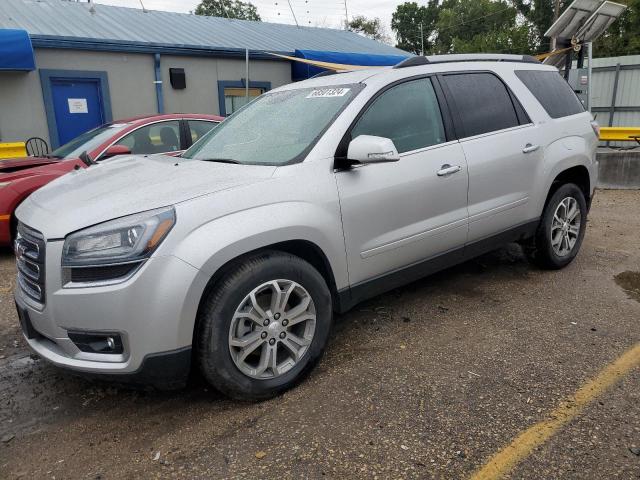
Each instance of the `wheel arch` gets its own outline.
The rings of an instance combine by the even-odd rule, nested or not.
[[[193,332],[193,343],[198,330],[198,325],[204,303],[206,298],[209,294],[220,282],[228,273],[249,258],[268,252],[277,252],[288,253],[296,256],[306,261],[310,264],[319,272],[326,282],[332,297],[334,311],[338,306],[338,291],[335,278],[334,273],[329,260],[323,251],[318,245],[311,241],[303,239],[292,239],[266,245],[241,254],[229,260],[219,267],[210,277],[203,291],[199,301]]]
[[[576,184],[584,194],[587,203],[587,207],[590,208],[592,197],[592,185],[589,170],[583,165],[576,165],[565,169],[558,173],[552,180],[548,189],[543,208],[544,209],[552,196],[559,187],[565,184],[570,183]]]

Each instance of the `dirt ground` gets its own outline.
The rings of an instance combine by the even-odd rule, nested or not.
[[[92,383],[55,368],[29,354],[19,331],[12,298],[15,268],[9,251],[0,256],[0,478],[110,479],[115,478],[462,478],[470,475],[522,431],[542,419],[564,399],[640,340],[640,191],[598,191],[594,203],[583,248],[574,264],[559,272],[541,271],[529,265],[514,245],[371,300],[339,318],[325,358],[305,383],[276,399],[256,404],[230,402],[196,378],[186,390],[170,393],[151,393],[118,389],[105,384]],[[635,368],[517,466],[510,479],[565,479],[640,478],[640,369]]]

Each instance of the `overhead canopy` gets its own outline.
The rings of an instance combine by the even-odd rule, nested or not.
[[[396,64],[408,57],[410,55],[388,55],[357,53],[351,53],[327,51],[301,50],[295,50],[295,57],[308,60],[333,64],[360,66],[391,66]],[[326,69],[310,64],[299,62],[293,62],[292,67],[292,78],[294,81],[303,80],[311,77],[326,70]]]
[[[27,32],[23,30],[7,29],[0,29],[0,71],[30,71],[35,69],[35,65],[34,54],[30,38]]]

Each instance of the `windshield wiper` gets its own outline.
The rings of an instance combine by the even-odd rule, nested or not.
[[[198,160],[210,162],[226,163],[233,164],[240,164],[242,163],[237,160],[226,158],[210,158],[206,159],[198,159]]]
[[[43,155],[43,157],[51,159],[59,159],[63,158],[59,155],[55,155],[51,153]]]

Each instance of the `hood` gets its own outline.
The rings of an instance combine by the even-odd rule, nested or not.
[[[42,164],[39,164],[24,168],[8,168],[0,172],[0,182],[13,182],[19,180],[27,179],[38,176],[44,176],[50,179],[63,175],[73,169],[77,165],[84,167],[82,161],[78,159],[73,159],[69,160],[56,160]]]
[[[145,157],[137,156],[119,157],[85,169],[74,170],[50,183],[30,195],[15,212],[19,220],[43,233],[47,239],[61,238],[72,232],[82,228],[127,215],[182,202],[197,197],[240,186],[267,180],[273,175],[276,167],[229,164],[183,159],[162,155]]]
[[[58,162],[60,159],[44,157],[22,157],[18,158],[11,158],[0,160],[0,173],[10,173],[24,170],[39,166]]]

